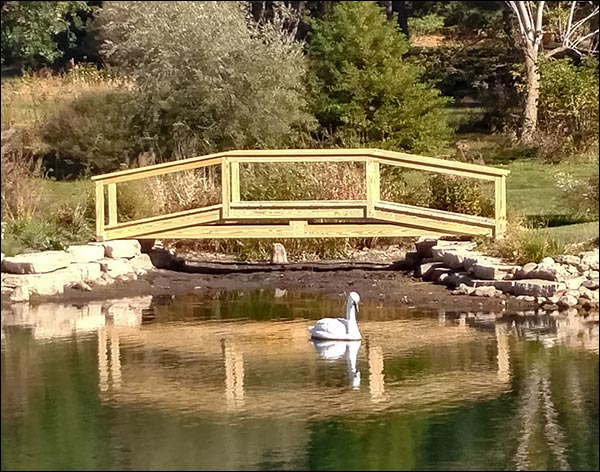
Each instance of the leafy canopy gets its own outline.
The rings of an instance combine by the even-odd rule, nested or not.
[[[434,151],[444,145],[451,132],[447,119],[445,107],[449,100],[440,96],[440,92],[429,83],[421,80],[422,67],[402,60],[409,47],[407,39],[399,30],[395,21],[388,21],[384,11],[374,2],[341,2],[334,7],[332,14],[322,20],[315,20],[308,47],[310,66],[309,86],[311,90],[313,110],[321,125],[323,135],[333,139],[334,143],[349,146],[361,145],[418,152]]]

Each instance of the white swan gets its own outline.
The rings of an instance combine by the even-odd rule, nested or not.
[[[347,302],[346,315],[346,319],[340,318],[323,318],[316,322],[314,326],[310,326],[308,329],[312,338],[326,340],[350,341],[361,340],[362,337],[358,328],[356,317],[358,310],[358,304],[360,300],[360,296],[355,292],[350,292]]]
[[[360,387],[361,377],[356,365],[358,351],[362,341],[340,341],[318,340],[314,339],[312,343],[322,359],[333,361],[345,358],[347,365],[348,376],[350,384],[354,389],[358,389]]]

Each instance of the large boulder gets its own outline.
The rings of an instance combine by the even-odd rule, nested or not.
[[[66,267],[72,262],[72,258],[70,254],[65,251],[47,251],[43,252],[25,254],[9,257],[2,259],[2,272],[17,274],[36,274],[53,272]]]
[[[104,258],[105,251],[104,247],[96,244],[87,244],[85,245],[73,245],[68,247],[66,252],[70,254],[72,262],[77,263],[83,263],[94,262]]]
[[[101,243],[103,244],[106,258],[113,258],[117,259],[124,258],[130,259],[141,254],[141,246],[139,240],[112,240]]]
[[[566,289],[565,284],[561,282],[538,279],[524,279],[515,281],[514,286],[514,294],[518,296],[521,295],[528,295],[536,297],[552,297],[558,292]]]

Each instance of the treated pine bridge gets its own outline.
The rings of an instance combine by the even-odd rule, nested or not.
[[[93,177],[96,187],[96,240],[150,238],[311,238],[334,237],[411,237],[420,236],[479,235],[502,236],[506,226],[506,177],[510,171],[491,167],[403,153],[373,149],[331,149],[301,150],[235,150],[115,172]],[[269,164],[282,162],[326,163],[355,162],[365,163],[366,198],[359,200],[242,201],[240,197],[240,164]],[[494,219],[421,207],[382,200],[380,189],[380,165],[387,165],[494,182],[495,211]],[[117,213],[117,184],[184,171],[189,171],[219,165],[222,190],[221,202],[215,205],[119,223]]]

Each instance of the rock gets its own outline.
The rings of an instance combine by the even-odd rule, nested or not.
[[[80,271],[81,276],[82,281],[92,281],[97,280],[101,278],[102,274],[101,264],[98,262],[91,262],[87,263],[82,263],[70,264],[69,268]]]
[[[462,271],[460,272],[456,272],[450,273],[447,281],[447,285],[451,287],[458,287],[462,284],[472,287],[473,283],[473,278],[466,272]]]
[[[500,280],[512,278],[513,275],[520,266],[506,265],[499,265],[482,262],[478,262],[470,268],[470,272],[472,272],[476,278],[491,280]]]
[[[410,269],[414,268],[419,262],[421,259],[417,251],[407,251],[405,254],[403,266],[409,269]]]
[[[442,262],[428,262],[430,263],[419,264],[415,270],[415,276],[421,277],[425,280],[429,280],[431,276],[434,269],[439,268],[443,268],[444,266]]]
[[[556,261],[562,263],[567,264],[573,266],[580,264],[581,260],[581,258],[577,256],[573,255],[561,255],[556,258]]]
[[[113,258],[118,259],[123,258],[130,259],[141,254],[141,246],[138,240],[110,240],[102,243],[104,247],[105,252],[104,256],[107,258]]]
[[[102,272],[106,272],[113,278],[133,272],[133,269],[129,263],[129,260],[125,259],[104,259],[99,261],[101,268]]]
[[[537,263],[527,263],[521,268],[516,271],[513,278],[516,279],[521,279],[534,278],[529,276],[529,274],[537,267]]]
[[[580,277],[570,278],[564,281],[565,285],[567,289],[578,289],[586,279],[586,278],[582,276]]]
[[[1,262],[2,266],[2,271],[14,274],[35,274],[52,272],[67,267],[71,262],[71,257],[66,251],[47,251],[36,253],[24,254],[11,257],[7,257]]]
[[[464,269],[464,264],[465,258],[469,257],[470,253],[463,251],[448,251],[443,254],[443,259],[444,265],[452,269]]]
[[[559,309],[559,306],[555,304],[546,303],[542,305],[541,308],[542,309],[546,311],[554,311]]]
[[[557,305],[562,308],[566,308],[575,306],[578,302],[577,298],[571,295],[567,295],[563,296],[558,300]]]
[[[185,261],[177,256],[171,252],[163,248],[154,248],[148,255],[154,268],[166,269],[173,270],[177,270],[181,268],[185,265]]]
[[[435,283],[444,285],[448,285],[449,279],[449,274],[447,273],[441,273]]]
[[[460,294],[469,295],[476,290],[474,287],[467,286],[466,284],[462,283],[453,291],[458,293],[456,294]]]
[[[24,302],[29,301],[30,297],[29,289],[27,285],[23,285],[21,286],[17,286],[12,292],[9,298],[11,302]]]
[[[446,267],[436,267],[431,271],[430,275],[430,279],[435,282],[439,282],[440,276],[445,275],[447,279],[447,277],[451,269],[450,269]]]
[[[71,257],[72,263],[83,263],[94,262],[104,258],[105,251],[103,246],[100,246],[96,244],[89,244],[87,245],[77,245],[69,246],[66,251]]]
[[[2,283],[7,285],[18,286],[28,285],[30,295],[38,295],[45,296],[63,293],[65,286],[70,286],[82,280],[82,275],[79,269],[71,267],[59,269],[50,274],[2,274]]]
[[[516,297],[519,300],[527,302],[536,302],[537,298],[535,296],[527,295],[520,295]]]
[[[418,255],[420,259],[429,258],[433,258],[431,248],[437,244],[438,240],[433,238],[424,238],[418,240],[415,244],[415,248]]]
[[[542,296],[551,297],[556,294],[557,291],[566,289],[564,283],[560,282],[537,279],[525,279],[514,281],[514,295],[528,295],[538,297]]]
[[[511,294],[515,293],[514,292],[515,282],[514,280],[495,280],[494,283],[494,287],[504,293]]]
[[[129,260],[129,263],[132,268],[134,273],[138,275],[143,275],[154,268],[151,258],[149,254],[145,254],[143,253]]]
[[[582,286],[587,288],[591,290],[598,290],[599,286],[599,280],[600,279],[597,278],[593,279],[589,279],[584,281],[581,285]]]
[[[494,297],[501,293],[492,286],[479,286],[481,287],[476,287],[470,295],[474,296],[489,297]]]
[[[90,285],[83,281],[80,281],[73,285],[73,288],[78,289],[84,291],[92,291],[92,289]]]
[[[273,243],[272,246],[271,260],[271,264],[288,264],[287,254],[284,246],[280,243]]]

